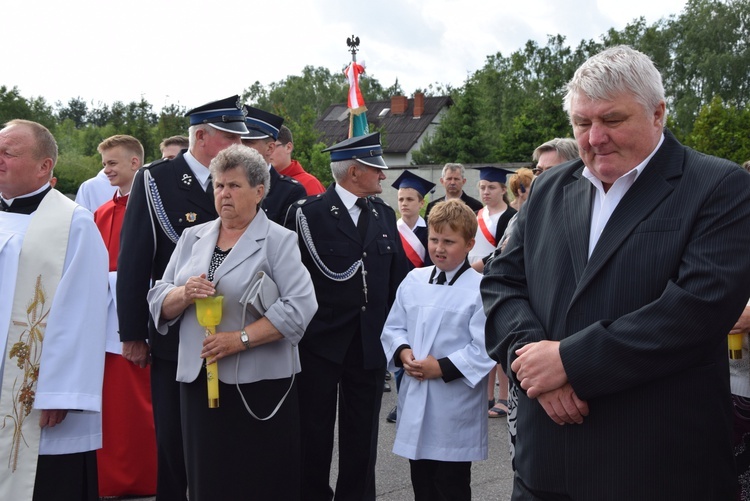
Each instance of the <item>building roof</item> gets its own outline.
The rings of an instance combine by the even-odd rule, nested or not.
[[[424,109],[419,117],[414,117],[414,98],[408,99],[404,113],[394,114],[392,108],[393,100],[366,102],[368,123],[375,128],[383,132],[384,153],[391,154],[405,154],[414,146],[430,124],[436,123],[435,119],[445,107],[451,106],[453,102],[450,96],[425,97],[424,96]],[[330,105],[324,112],[321,118],[316,121],[315,129],[321,133],[320,140],[328,145],[334,144],[347,138],[349,127],[349,115],[346,103]]]

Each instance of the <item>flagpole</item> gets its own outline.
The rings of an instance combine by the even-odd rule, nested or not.
[[[358,81],[359,75],[364,73],[364,67],[357,64],[356,55],[359,49],[360,41],[359,37],[352,35],[347,40],[347,44],[352,55],[352,61],[345,71],[350,86],[347,104],[350,111],[349,130],[348,137],[363,135],[369,132],[367,123],[366,108],[359,87]]]

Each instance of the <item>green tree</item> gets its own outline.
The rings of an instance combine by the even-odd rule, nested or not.
[[[731,102],[739,109],[746,107],[750,98],[750,80],[747,75],[750,64],[750,3],[746,0],[689,0],[682,14],[670,22],[665,38],[672,56],[672,64],[664,74],[666,91],[671,105],[670,113],[674,114],[675,132],[681,139],[689,135],[698,114],[702,107],[710,103],[715,96],[721,96],[725,102]]]
[[[491,141],[490,132],[485,125],[486,121],[482,112],[483,100],[479,92],[480,88],[475,81],[469,80],[454,98],[454,105],[445,116],[435,134],[425,139],[419,151],[414,152],[413,163],[418,164],[439,164],[451,162],[468,163],[483,162],[488,158],[491,151],[490,145]]]
[[[739,110],[736,106],[724,103],[720,96],[715,96],[712,101],[701,109],[691,132],[685,140],[685,144],[704,153],[728,159],[740,164],[750,159],[750,109],[746,108]]]
[[[75,98],[71,98],[68,102],[67,106],[62,106],[58,101],[58,111],[57,113],[59,120],[63,121],[67,119],[72,120],[76,128],[80,128],[87,124],[88,107],[85,100],[80,97]]]

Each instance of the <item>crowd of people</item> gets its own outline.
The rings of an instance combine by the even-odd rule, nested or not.
[[[617,45],[584,62],[567,85],[564,103],[575,137],[547,140],[532,153],[535,169],[480,168],[477,200],[465,193],[466,171],[460,163],[446,163],[439,179],[445,194],[424,205],[435,184],[406,169],[391,185],[398,191],[398,214],[379,197],[387,168],[378,132],[351,138],[327,148],[334,182],[326,188],[293,158],[293,135],[279,116],[244,104],[234,96],[190,109],[188,135],[166,138],[160,146],[162,159],[144,165],[144,149],[136,137],[115,134],[99,144],[103,170],[80,186],[75,203],[54,189],[55,139],[43,125],[23,120],[9,120],[0,131],[0,268],[0,343],[4,354],[0,368],[0,455],[8,468],[0,477],[0,499],[93,501],[101,497],[156,496],[157,500],[374,500],[379,420],[385,378],[393,371],[399,400],[386,419],[396,425],[393,453],[408,459],[415,500],[471,500],[471,465],[488,457],[488,418],[507,418],[513,469],[513,500],[750,499],[750,254],[750,170],[682,146],[665,126],[666,104],[660,73],[645,54]],[[336,426],[338,430],[338,477],[330,481]],[[727,345],[729,335],[741,334],[741,345]]]

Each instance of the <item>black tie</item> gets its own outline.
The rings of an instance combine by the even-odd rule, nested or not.
[[[1,197],[0,200],[0,211],[8,211],[9,207]]]
[[[213,176],[209,175],[206,190],[206,192],[209,196],[212,201],[214,200],[213,188],[212,181],[212,177]]]
[[[361,240],[364,242],[367,233],[367,229],[369,222],[369,209],[368,204],[366,198],[358,198],[355,204],[360,207],[361,211],[357,223],[357,227]]]
[[[438,285],[444,285],[446,282],[446,275],[444,271],[441,271],[438,275],[435,282]]]

